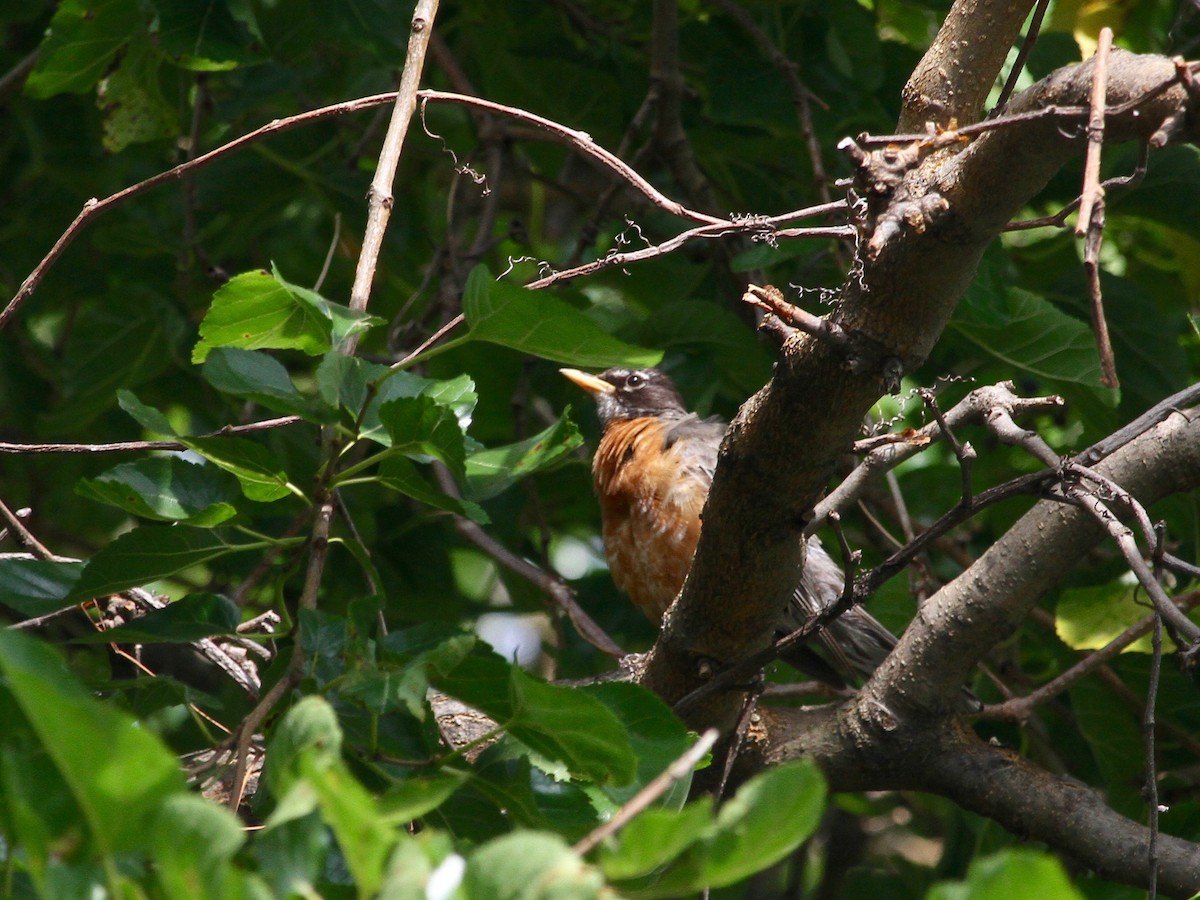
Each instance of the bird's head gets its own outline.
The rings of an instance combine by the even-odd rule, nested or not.
[[[682,398],[669,377],[657,369],[651,368],[632,369],[615,366],[595,376],[575,369],[560,369],[562,374],[595,398],[601,425],[606,426],[611,422],[672,413],[687,413]]]

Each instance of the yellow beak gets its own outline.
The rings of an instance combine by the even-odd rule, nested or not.
[[[573,368],[560,368],[560,373],[577,385],[591,394],[602,394],[615,392],[615,388],[612,384],[594,375]]]

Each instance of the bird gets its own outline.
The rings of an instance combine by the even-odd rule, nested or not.
[[[689,571],[700,534],[702,510],[711,485],[726,424],[717,417],[702,418],[689,410],[672,380],[660,369],[614,367],[596,375],[567,367],[560,373],[594,397],[602,434],[593,458],[592,473],[601,513],[602,534],[609,570],[615,583],[656,626],[677,596]],[[784,659],[807,674],[838,689],[869,676],[897,643],[895,635],[864,609],[854,605],[819,630],[825,657],[802,645]],[[776,638],[791,632],[838,601],[844,590],[844,575],[815,535],[807,539],[806,563],[789,603],[781,610],[776,627]],[[964,688],[964,710],[978,709],[979,701]]]

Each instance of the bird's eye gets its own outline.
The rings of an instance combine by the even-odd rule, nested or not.
[[[640,387],[646,380],[644,376],[637,373],[632,373],[627,379],[626,383],[628,387],[633,388]]]

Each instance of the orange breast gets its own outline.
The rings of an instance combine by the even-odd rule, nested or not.
[[[613,580],[656,625],[681,588],[691,564],[700,533],[700,515],[709,486],[707,478],[696,477],[685,466],[682,442],[663,451],[666,423],[651,417],[612,424],[605,432],[594,459],[593,472],[601,508],[605,550]]]

